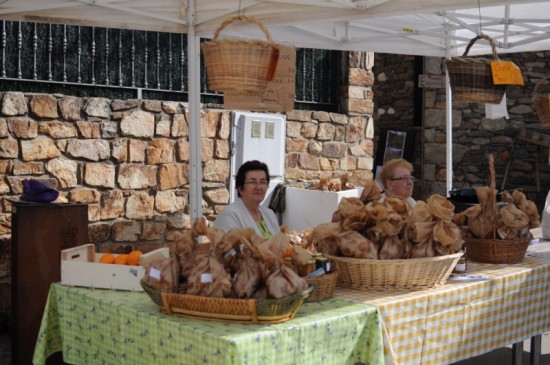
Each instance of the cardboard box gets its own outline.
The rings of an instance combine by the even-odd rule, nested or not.
[[[322,223],[326,223],[331,221],[333,212],[337,210],[340,200],[345,197],[360,197],[362,192],[363,188],[357,188],[335,192],[287,187],[285,193],[285,199],[286,205],[285,210],[282,214],[282,223],[286,225],[291,230],[302,231],[309,228],[313,228]]]
[[[93,288],[114,289],[134,291],[143,291],[140,282],[145,272],[144,266],[135,266],[112,264],[104,264],[98,263],[103,253],[95,253],[95,244],[87,244],[61,251],[61,283],[67,285],[88,287]],[[142,255],[140,263],[153,257],[169,257],[169,252],[168,248],[164,247]]]

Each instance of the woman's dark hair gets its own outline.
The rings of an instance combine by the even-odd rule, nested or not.
[[[238,171],[235,179],[237,192],[239,197],[241,196],[239,189],[244,187],[245,178],[248,171],[264,171],[266,175],[266,178],[268,185],[270,181],[270,177],[268,168],[267,164],[257,160],[252,160],[246,162],[241,165]]]

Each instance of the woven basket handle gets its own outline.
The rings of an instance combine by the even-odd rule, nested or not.
[[[467,55],[470,49],[476,41],[480,39],[484,39],[488,41],[492,48],[493,58],[495,60],[499,60],[498,53],[497,55],[496,48],[496,44],[494,40],[489,36],[484,34],[481,34],[471,39],[464,52],[462,56],[464,56],[463,57]]]
[[[533,92],[533,96],[535,96],[537,92],[539,87],[542,83],[545,80],[550,79],[550,76],[548,76],[541,78],[536,84],[534,89]]]
[[[213,39],[213,41],[217,40],[218,36],[223,29],[232,23],[240,21],[244,21],[258,25],[265,35],[271,45],[274,43],[270,33],[261,20],[254,17],[242,15],[237,15],[239,16],[234,16],[229,18],[220,24],[216,30]]]

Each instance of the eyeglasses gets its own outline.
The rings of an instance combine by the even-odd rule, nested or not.
[[[394,178],[389,179],[392,181],[404,181],[408,180],[412,182],[416,182],[414,181],[416,180],[414,176],[404,176],[406,177]]]
[[[268,181],[266,180],[259,180],[261,181],[255,180],[248,180],[243,183],[245,184],[259,186],[263,187],[267,187],[268,185]]]

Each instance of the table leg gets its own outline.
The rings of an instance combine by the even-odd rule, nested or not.
[[[531,338],[530,351],[530,365],[540,365],[542,335],[538,335],[534,336]]]
[[[512,346],[512,365],[522,365],[523,353],[523,342],[517,342],[519,343],[514,343]]]

